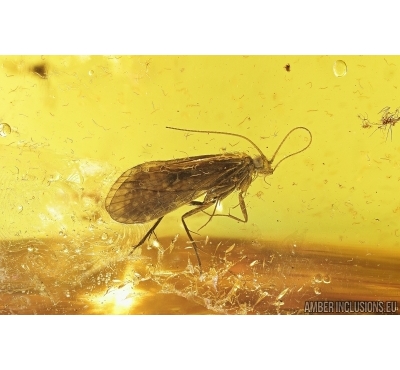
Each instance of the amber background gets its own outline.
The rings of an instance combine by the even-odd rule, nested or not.
[[[0,129],[1,172],[0,178],[0,313],[301,313],[306,300],[399,300],[400,199],[397,195],[399,186],[400,134],[396,125],[388,137],[386,130],[364,129],[359,115],[378,122],[381,109],[389,105],[394,110],[399,106],[398,87],[400,58],[392,56],[355,57],[351,56],[120,56],[2,56],[0,60]],[[313,143],[306,151],[283,162],[272,176],[255,180],[246,197],[249,222],[242,225],[226,218],[216,218],[201,231],[203,272],[200,277],[195,258],[180,223],[185,207],[167,216],[156,231],[163,249],[167,249],[173,237],[180,234],[172,252],[166,251],[163,256],[145,246],[129,257],[130,246],[142,236],[150,225],[121,225],[111,220],[104,208],[104,200],[110,187],[123,171],[140,163],[195,155],[239,151],[255,155],[248,143],[229,136],[193,134],[167,130],[164,126],[233,132],[247,136],[270,158],[287,132],[297,126],[306,126],[313,134]],[[298,134],[287,140],[276,160],[303,147],[307,137]],[[207,216],[199,214],[188,221],[193,231],[205,223]],[[339,59],[347,65],[346,75],[338,77],[333,68]],[[224,212],[238,203],[234,194],[223,203]],[[289,62],[290,72],[283,68]]]

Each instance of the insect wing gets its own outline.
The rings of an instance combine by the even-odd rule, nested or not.
[[[161,217],[185,204],[189,203],[204,194],[211,194],[208,199],[232,192],[243,177],[249,177],[249,167],[253,160],[249,156],[240,153],[221,155],[209,155],[164,161],[147,162],[132,168],[123,173],[112,187],[106,199],[106,208],[112,218],[120,223],[144,223]]]

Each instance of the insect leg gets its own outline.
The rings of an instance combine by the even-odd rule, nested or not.
[[[209,203],[204,203],[197,208],[194,209],[184,214],[181,218],[181,220],[188,237],[192,243],[193,248],[196,254],[196,255],[200,269],[201,271],[201,261],[199,256],[196,242],[194,241],[192,237],[189,229],[186,224],[185,219],[186,218],[191,216],[197,213],[202,211],[211,206],[214,202],[207,202]]]
[[[203,212],[212,217],[218,217],[216,216],[223,217],[228,217],[233,219],[239,222],[246,223],[248,220],[248,216],[245,202],[243,197],[243,193],[241,191],[238,195],[239,201],[239,206],[240,206],[243,218],[244,219],[241,219],[238,217],[228,214],[214,214],[214,213],[210,215],[209,213],[203,211]]]
[[[160,217],[155,223],[149,230],[141,240],[140,240],[138,244],[132,247],[133,248],[129,255],[131,255],[136,248],[143,244],[148,237],[153,233],[161,221],[163,217]]]
[[[215,214],[216,209],[219,201],[217,200],[216,200],[212,202],[216,203],[215,204],[212,214],[208,214],[207,212],[203,211],[205,213],[209,216],[209,218],[207,222],[197,230],[199,231],[203,228],[210,222],[212,218]]]
[[[379,127],[375,129],[370,136],[372,136],[378,129],[382,129],[382,128],[381,124],[380,126],[377,126]]]
[[[212,214],[206,213],[203,209],[202,213],[203,212],[209,216],[209,220],[202,226],[196,231],[199,231],[207,225],[211,220],[215,213],[217,205],[218,205],[218,200],[213,200],[206,203],[210,205],[215,202],[215,206]],[[190,205],[197,206],[201,206],[205,204],[207,204],[203,201],[194,201],[190,202]]]
[[[204,204],[204,202],[202,201],[192,201],[191,200],[190,205],[195,206],[200,206]]]
[[[199,212],[203,212],[213,204],[217,204],[218,200],[214,200],[206,203],[202,203],[199,207],[188,212],[183,215],[181,219],[185,230],[189,238],[192,243],[193,248],[195,251],[198,263],[201,270],[201,261],[199,256],[196,242],[192,238],[190,231],[186,224],[185,219]],[[224,216],[229,217],[237,221],[245,223],[248,221],[248,216],[245,202],[243,197],[243,193],[241,191],[238,196],[239,198],[239,204],[243,215],[243,219],[232,215],[223,215],[215,214],[215,207],[212,214],[205,213],[209,215],[210,219],[203,227],[210,221],[213,216]]]
[[[389,126],[387,130],[388,130],[386,140],[387,141],[389,135],[389,131],[390,131],[391,139],[392,142],[392,126]]]

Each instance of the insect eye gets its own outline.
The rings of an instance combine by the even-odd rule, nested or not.
[[[256,168],[260,168],[264,167],[264,162],[262,158],[260,157],[256,157],[258,158],[254,158],[253,161],[254,165]]]

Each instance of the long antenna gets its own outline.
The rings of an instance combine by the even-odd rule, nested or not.
[[[253,141],[246,137],[239,134],[225,132],[215,131],[204,131],[200,130],[184,129],[171,127],[167,126],[166,128],[175,130],[182,131],[198,133],[202,133],[219,134],[228,135],[232,136],[239,137],[246,140],[252,144],[257,150],[264,159],[265,157],[265,155],[263,153]]]
[[[285,157],[281,160],[277,164],[274,169],[275,170],[280,163],[284,160],[292,156],[304,151],[311,145],[312,141],[312,135],[309,129],[301,126],[292,129],[284,138],[279,145],[270,161],[268,160],[263,153],[255,143],[251,140],[243,135],[232,133],[216,131],[206,131],[200,130],[184,129],[172,127],[167,126],[166,128],[169,129],[188,132],[199,133],[204,133],[217,134],[228,135],[238,137],[246,140],[252,144],[255,149],[260,153],[261,157],[267,161],[268,163],[272,164],[278,152],[291,133],[292,133],[296,130],[301,129],[305,130],[309,133],[310,137],[310,141],[306,147]]]
[[[304,151],[311,145],[312,141],[312,135],[309,129],[300,126],[291,130],[284,138],[279,145],[270,161],[271,165],[274,160],[278,152],[282,146],[285,141],[286,141],[290,134],[296,130],[301,129],[305,130],[309,133],[310,137],[310,140],[307,146],[300,150],[288,155],[279,161],[274,168],[274,172],[275,171],[279,164],[283,161],[292,156],[302,152]]]

